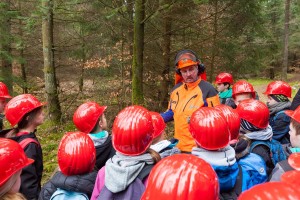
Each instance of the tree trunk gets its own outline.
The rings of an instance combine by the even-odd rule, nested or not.
[[[80,24],[80,29],[81,43],[80,56],[81,68],[81,72],[79,80],[79,91],[81,92],[83,91],[84,79],[84,66],[87,59],[85,58],[87,57],[86,54],[86,47],[84,37],[83,28],[83,24]]]
[[[281,78],[282,80],[287,81],[288,62],[288,49],[289,33],[289,29],[290,11],[290,1],[292,0],[285,0],[285,16],[284,33],[284,41],[283,58],[283,64]]]
[[[9,90],[10,94],[14,93],[13,92],[13,90],[12,83],[13,85],[12,72],[12,65],[11,44],[11,37],[12,37],[10,32],[11,26],[11,21],[8,13],[10,9],[10,2],[11,1],[7,0],[2,3],[2,9],[0,9],[1,15],[2,15],[0,19],[0,75],[1,79],[0,81],[4,82],[7,86]]]
[[[43,12],[42,29],[43,50],[44,62],[44,69],[45,85],[46,99],[48,103],[48,115],[51,122],[55,124],[60,122],[61,118],[61,112],[60,105],[58,97],[57,84],[55,69],[54,60],[54,55],[53,32],[53,0],[43,0],[42,3]]]
[[[215,60],[217,53],[217,46],[216,48],[217,43],[217,39],[218,23],[218,15],[217,17],[218,9],[218,0],[215,0],[214,3],[214,13],[213,30],[213,35],[212,48],[211,63],[210,70],[210,74],[209,81],[211,82],[213,81],[215,65]]]
[[[163,66],[164,68],[162,74],[163,79],[161,82],[160,94],[159,105],[159,110],[162,110],[167,108],[169,95],[168,97],[168,91],[170,80],[169,74],[170,70],[170,55],[171,35],[171,19],[168,15],[170,14],[168,13],[162,13],[161,19],[163,20],[163,33],[162,31],[163,37],[162,45],[163,55],[162,53],[163,59]],[[165,3],[169,4],[171,0],[166,0],[162,2]],[[167,16],[162,16],[165,14]]]
[[[144,0],[135,0],[135,5],[134,26],[134,35],[133,54],[132,75],[132,103],[135,104],[139,105],[143,105],[144,101],[143,92],[143,62],[144,40],[144,25],[143,21],[145,16],[145,9]]]
[[[21,61],[20,64],[21,71],[21,75],[23,82],[22,86],[23,92],[24,94],[28,93],[27,78],[26,70],[24,61]],[[21,39],[23,40],[23,31],[22,27],[23,25],[22,23],[22,19],[19,19],[19,34]],[[24,45],[23,42],[19,50],[19,55],[21,59],[24,58]],[[18,0],[18,9],[20,13],[22,9],[22,4],[21,0]]]

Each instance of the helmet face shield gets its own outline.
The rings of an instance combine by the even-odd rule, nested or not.
[[[200,63],[198,62],[196,56],[191,53],[187,52],[182,54],[181,54],[177,57],[175,63],[176,61],[176,65],[177,69],[181,69],[188,66],[197,65]]]

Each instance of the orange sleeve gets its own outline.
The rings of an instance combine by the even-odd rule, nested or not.
[[[220,100],[218,95],[215,95],[215,96],[207,98],[206,101],[207,101],[208,107],[213,107],[219,105],[220,105]]]

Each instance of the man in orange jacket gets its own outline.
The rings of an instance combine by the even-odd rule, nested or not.
[[[214,87],[210,83],[200,78],[205,72],[205,68],[198,58],[195,52],[191,50],[185,49],[178,52],[175,59],[176,72],[180,77],[183,81],[176,84],[173,88],[171,92],[169,104],[167,112],[161,113],[161,115],[166,123],[167,122],[174,120],[175,128],[175,132],[174,137],[179,140],[177,147],[183,152],[191,152],[192,148],[196,145],[193,138],[190,133],[188,127],[190,118],[193,112],[199,108],[204,106],[213,107],[220,104],[218,93]]]

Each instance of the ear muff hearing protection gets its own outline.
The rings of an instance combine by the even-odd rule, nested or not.
[[[198,67],[198,75],[203,74],[205,70],[205,66],[200,60],[195,52],[189,49],[184,49],[180,51],[176,54],[175,59],[175,70],[177,74],[181,75],[180,69],[178,67],[178,62],[182,59],[180,59],[183,54],[189,54],[193,55],[191,57],[192,61],[196,62]]]

